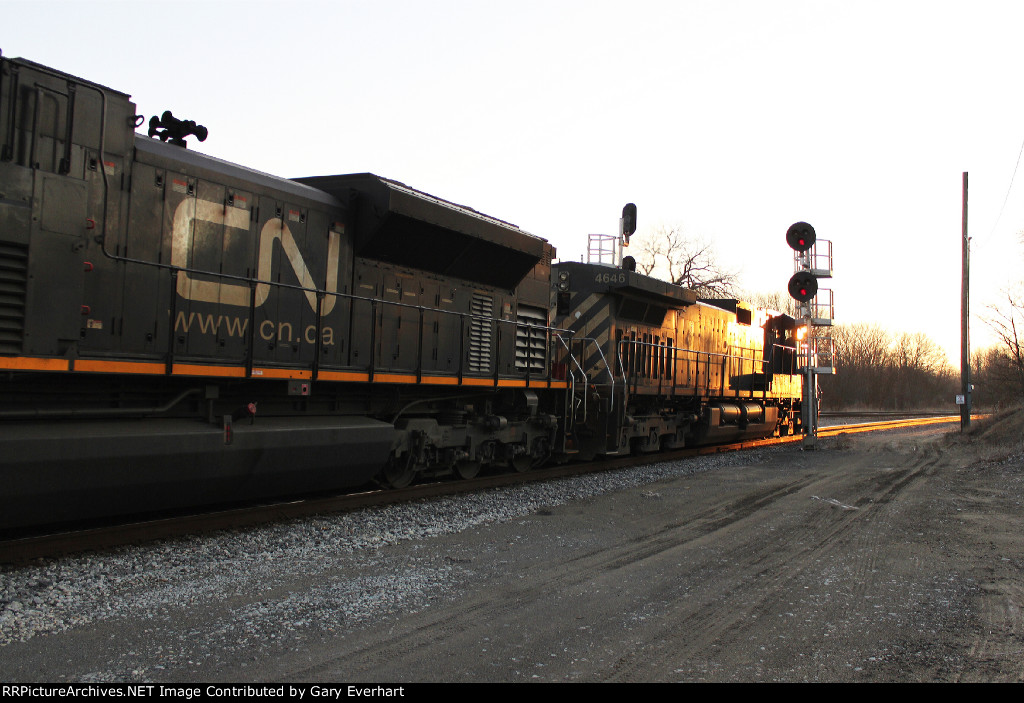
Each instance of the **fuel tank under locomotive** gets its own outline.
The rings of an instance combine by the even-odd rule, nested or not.
[[[779,408],[773,404],[767,406],[757,402],[717,402],[707,406],[704,416],[695,429],[695,442],[700,443],[708,443],[738,441],[753,438],[771,436],[778,426]]]

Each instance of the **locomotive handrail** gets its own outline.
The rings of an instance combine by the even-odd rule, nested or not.
[[[152,267],[169,271],[174,278],[181,273],[211,277],[223,280],[245,283],[252,287],[263,285],[273,288],[292,290],[323,296],[328,295],[353,301],[378,302],[388,305],[442,314],[457,315],[466,318],[485,320],[543,330],[548,333],[564,332],[571,334],[571,330],[550,326],[544,326],[463,312],[453,311],[386,300],[379,298],[370,298],[347,293],[270,280],[262,279],[257,276],[245,276],[185,266],[123,256],[109,252],[106,247],[107,225],[106,207],[108,196],[108,188],[105,169],[100,168],[104,187],[104,211],[102,228],[98,237],[102,252],[108,258],[112,260]],[[103,131],[101,131],[99,152],[101,165],[103,157]],[[103,99],[103,114],[105,119],[106,109],[106,95],[98,89]],[[317,333],[321,331],[321,325],[317,324]]]
[[[620,339],[617,346],[617,358],[624,382],[628,388],[631,378],[634,390],[640,377],[637,367],[637,354],[631,355],[628,373],[622,358],[622,350],[627,347],[643,347],[671,353],[671,362],[666,358],[666,366],[673,365],[667,377],[674,380],[676,376],[676,366],[681,363],[687,363],[686,355],[690,355],[698,371],[694,385],[695,392],[700,386],[700,377],[699,368],[702,360],[708,370],[713,359],[717,358],[726,363],[731,360],[739,360],[741,364],[738,370],[743,372],[742,362],[750,362],[752,373],[757,373],[757,365],[761,366],[761,373],[767,373],[770,360],[755,356],[751,356],[705,351],[655,343],[636,339]],[[704,390],[706,394],[709,390],[710,374],[706,370],[704,380]],[[661,380],[665,374],[659,373],[657,377],[660,391]],[[673,395],[678,384],[673,382],[671,386]],[[792,350],[794,348],[781,345],[773,345]],[[766,386],[762,391],[762,397],[767,391]],[[724,384],[724,373],[722,380]]]
[[[542,330],[546,336],[572,331],[561,328],[527,323],[516,320],[507,320],[473,313],[447,310],[425,306],[385,300],[381,298],[362,296],[350,293],[327,291],[316,289],[318,295],[331,296],[354,302],[365,302],[370,304],[373,309],[373,318],[371,326],[371,367],[376,367],[375,347],[376,325],[377,320],[376,307],[380,305],[416,310],[419,317],[419,331],[420,343],[417,355],[417,376],[422,377],[422,336],[425,323],[424,313],[432,313],[460,317],[460,347],[458,377],[462,378],[464,374],[464,365],[465,320],[478,320],[514,326],[520,328]],[[496,383],[501,374],[499,366],[500,352],[500,327],[495,331],[494,374]],[[548,381],[552,380],[550,366],[542,377]],[[322,330],[319,322],[316,329],[318,340]],[[291,285],[287,286],[302,290],[314,290]],[[528,365],[523,374],[528,378],[530,373]]]
[[[609,412],[612,409],[614,401],[614,395],[615,381],[614,374],[604,355],[599,342],[594,337],[574,337],[575,340],[593,342],[595,348],[600,356],[602,362],[609,375],[610,381],[610,397]]]
[[[736,359],[763,364],[768,363],[765,359],[754,356],[752,357],[719,353],[666,345],[660,345],[650,342],[644,342],[640,340],[632,340],[624,339],[620,341],[620,345],[628,344],[652,347],[656,348],[681,352],[687,352],[729,359]],[[785,347],[791,350],[792,347]]]
[[[613,415],[615,400],[615,380],[614,373],[609,365],[599,342],[594,337],[574,337],[571,339],[583,342],[592,342],[600,357],[608,373],[610,381],[610,385],[608,413],[606,417],[606,423],[609,424],[613,421]],[[586,422],[588,415],[588,405],[587,376],[584,370],[580,368],[581,373],[584,379],[584,416],[581,422]],[[579,365],[570,349],[569,356],[578,367]],[[625,410],[626,402],[625,397],[623,400],[623,410]]]
[[[586,390],[587,382],[587,375],[577,360],[561,335],[556,333],[554,337],[565,347],[568,357],[579,372],[582,379],[582,384],[584,388],[583,399],[583,415],[582,422],[586,422],[588,415],[588,402]],[[572,368],[568,369],[570,378],[572,379],[569,391],[570,403],[570,409],[572,416],[570,419],[570,426],[575,425],[575,406],[573,400],[575,396],[576,375]]]
[[[478,319],[544,331],[547,338],[550,334],[563,332],[571,334],[571,330],[550,326],[544,326],[463,312],[446,310],[385,300],[381,298],[369,298],[352,294],[264,279],[254,276],[245,276],[124,256],[110,252],[107,248],[107,212],[109,193],[106,171],[103,167],[106,108],[106,95],[92,86],[85,86],[98,91],[103,101],[101,130],[99,148],[100,171],[103,185],[103,210],[101,230],[97,238],[102,252],[106,258],[116,261],[152,267],[169,271],[172,277],[172,309],[176,305],[177,293],[176,279],[181,273],[212,277],[223,280],[245,283],[251,288],[250,301],[254,300],[255,287],[262,285],[277,289],[283,289],[315,294],[319,298],[328,295],[345,299],[351,302],[364,301],[374,306],[378,303],[417,310],[423,325],[422,313],[427,312],[459,316],[462,322],[458,377],[461,383],[464,372],[464,323],[466,319]],[[246,377],[251,376],[254,345],[253,335],[254,325],[250,323],[247,342]],[[168,371],[172,368],[174,339],[173,328],[175,318],[172,314],[168,336],[168,350],[165,359]],[[495,386],[500,378],[500,331],[499,327],[493,357]],[[369,377],[372,381],[376,359],[373,340],[371,340]],[[322,314],[317,309],[315,329],[318,341],[322,332]],[[312,365],[313,379],[317,377],[319,369],[319,342]],[[420,381],[422,369],[422,348],[417,356],[417,376]],[[249,322],[255,322],[254,305],[250,302]],[[552,381],[549,367],[543,377],[547,382]],[[530,370],[528,364],[524,375],[529,382]],[[376,315],[370,328],[376,329]]]
[[[7,134],[3,135],[4,142],[0,147],[0,160],[4,161],[13,160],[14,156],[14,148],[16,131],[15,126],[15,119],[19,79],[19,66],[11,64],[9,71],[0,69],[0,87],[2,87],[3,75],[10,75],[8,92],[11,97],[5,105],[0,105],[0,109],[7,108]],[[0,55],[0,68],[6,68],[10,62]]]
[[[788,371],[783,368],[782,374],[793,375],[798,374],[798,357],[796,347],[778,343],[772,343],[772,353],[770,358],[766,359],[766,363],[774,363],[774,357],[777,352],[781,350],[782,354],[787,355],[791,363],[789,364],[790,368]],[[784,361],[787,356],[783,356]]]
[[[377,325],[380,318],[377,306],[388,306],[416,311],[419,322],[416,368],[417,380],[421,380],[423,368],[423,350],[422,339],[426,313],[441,315],[456,316],[460,319],[460,346],[458,376],[460,380],[464,377],[466,320],[478,320],[499,324],[494,334],[495,346],[493,357],[495,386],[501,377],[500,364],[501,325],[513,325],[517,328],[538,330],[544,332],[546,338],[564,333],[571,335],[571,330],[550,326],[533,324],[519,320],[509,320],[468,312],[455,311],[336,291],[331,291],[294,284],[262,280],[256,277],[247,277],[215,272],[200,271],[185,267],[153,264],[169,270],[172,280],[172,314],[170,323],[167,358],[169,368],[174,355],[174,339],[173,328],[177,297],[175,279],[183,272],[195,273],[248,283],[250,288],[246,350],[247,376],[251,376],[255,343],[253,336],[255,328],[255,290],[258,285],[267,285],[277,288],[316,293],[318,299],[315,328],[316,347],[312,363],[304,363],[300,366],[310,366],[315,381],[322,366],[319,353],[321,336],[323,329],[322,300],[329,296],[347,301],[351,304],[359,302],[368,303],[371,309],[370,340],[370,360],[367,371],[369,380],[373,380],[377,365],[376,343]],[[549,383],[552,379],[549,363],[542,378]],[[528,363],[523,375],[528,379],[531,373]],[[148,264],[152,262],[133,260],[129,263]],[[576,362],[570,350],[569,356]]]

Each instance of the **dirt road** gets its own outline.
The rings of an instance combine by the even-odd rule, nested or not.
[[[856,437],[816,452],[781,451],[765,464],[720,470],[601,497],[491,529],[468,543],[460,535],[437,547],[473,571],[459,596],[378,630],[366,631],[278,663],[276,675],[300,678],[523,681],[1017,681],[1024,678],[1022,603],[1022,468],[1019,461],[962,468],[945,452],[913,435],[894,439]]]

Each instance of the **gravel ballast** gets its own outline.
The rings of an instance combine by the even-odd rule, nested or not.
[[[239,531],[227,531],[1,569],[0,574],[0,648],[100,624],[116,628],[121,621],[154,622],[168,641],[148,641],[125,653],[109,670],[85,673],[80,680],[97,681],[141,680],[170,667],[278,640],[292,639],[306,630],[331,631],[418,608],[451,592],[460,579],[457,572],[466,568],[459,560],[429,556],[429,539],[503,522],[559,505],[686,474],[760,461],[773,447],[750,452],[720,454],[496,490],[310,518]],[[422,542],[423,557],[399,563],[381,555],[382,548],[408,541]],[[212,619],[178,627],[164,622],[171,615],[189,611],[200,612],[221,611]],[[296,574],[302,576],[306,588],[295,590]]]

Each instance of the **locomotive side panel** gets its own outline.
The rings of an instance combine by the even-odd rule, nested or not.
[[[325,364],[342,364],[349,306],[338,304],[340,295],[348,294],[352,242],[346,236],[342,206],[312,189],[297,189],[283,181],[168,146],[140,138],[124,245],[112,247],[118,259],[105,263],[110,277],[123,276],[125,306],[112,332],[122,338],[112,349],[133,354],[150,350],[178,361],[210,362],[241,368],[248,363],[282,366],[311,366],[315,357]],[[325,291],[319,300],[315,290]]]
[[[125,132],[130,134],[135,108],[126,95],[26,61],[0,59],[0,161],[4,166],[0,182],[0,266],[4,296],[0,300],[0,353],[54,355],[73,353],[84,311],[82,299],[85,262],[84,252],[96,221],[97,184],[102,169],[112,171],[115,180],[123,176],[123,157],[129,148]],[[113,218],[118,217],[115,197]]]

